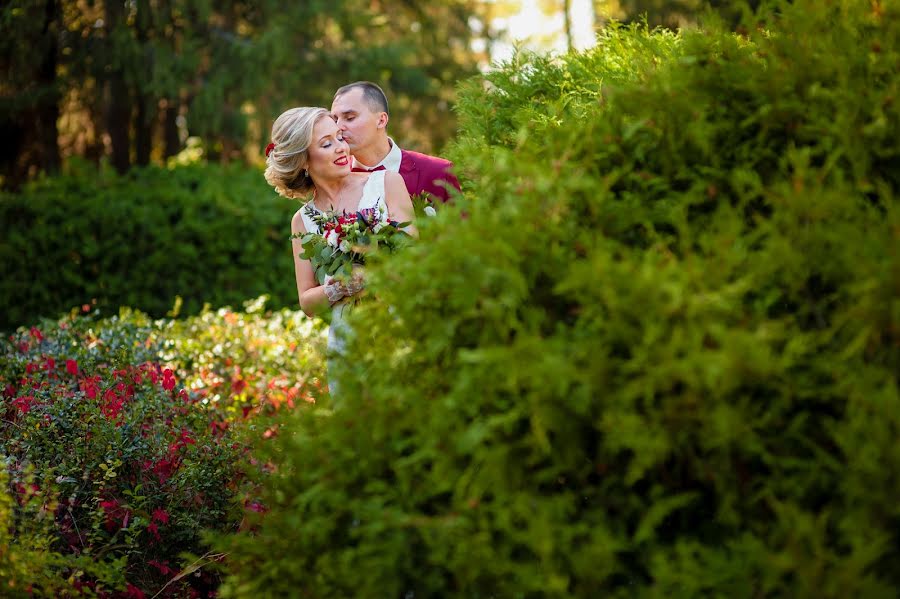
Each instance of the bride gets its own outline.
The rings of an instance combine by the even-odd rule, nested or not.
[[[413,207],[403,179],[399,174],[383,170],[371,172],[351,172],[351,159],[349,148],[331,114],[324,108],[300,107],[288,110],[278,117],[272,127],[271,142],[266,149],[267,163],[265,178],[280,195],[289,198],[311,197],[293,217],[291,227],[296,281],[301,309],[309,316],[331,308],[332,316],[327,347],[331,353],[343,351],[342,337],[347,333],[342,316],[351,298],[363,290],[365,283],[361,270],[356,270],[349,280],[331,279],[317,280],[310,261],[298,257],[304,251],[297,235],[309,232],[323,233],[310,215],[330,211],[353,213],[363,209],[381,208],[382,219],[411,223],[414,219]],[[406,227],[408,234],[417,234],[413,225]]]

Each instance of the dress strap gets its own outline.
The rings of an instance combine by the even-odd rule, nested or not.
[[[311,217],[310,213],[322,213],[314,204],[315,201],[311,200],[303,205],[300,210],[303,223],[307,232],[319,232],[319,226]]]
[[[386,207],[384,198],[385,194],[385,170],[373,171],[364,185],[361,198],[358,205],[358,209],[367,209],[376,208],[380,205]]]

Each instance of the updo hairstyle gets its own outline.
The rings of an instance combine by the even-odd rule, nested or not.
[[[271,141],[274,145],[266,160],[267,167],[264,174],[265,179],[281,195],[288,198],[296,198],[304,196],[314,189],[313,181],[305,171],[308,164],[308,150],[312,142],[313,128],[320,118],[331,116],[328,110],[318,107],[298,107],[287,110],[278,117],[272,126]]]

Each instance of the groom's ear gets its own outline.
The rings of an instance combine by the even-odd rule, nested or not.
[[[378,117],[377,124],[377,128],[382,129],[386,128],[389,120],[389,115],[385,112],[381,112]]]

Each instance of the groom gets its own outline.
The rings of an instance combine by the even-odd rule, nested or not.
[[[442,181],[459,190],[459,181],[450,171],[452,162],[440,158],[402,149],[388,136],[386,128],[389,120],[388,101],[383,91],[377,84],[361,81],[342,86],[335,94],[331,110],[344,139],[348,142],[353,159],[353,171],[387,170],[400,173],[411,196],[426,192],[446,202],[449,198],[449,193]]]

